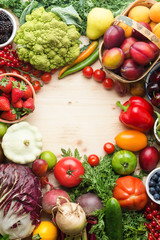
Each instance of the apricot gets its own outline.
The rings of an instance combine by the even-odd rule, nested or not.
[[[133,7],[130,11],[129,10],[128,17],[138,22],[144,22],[149,23],[150,21],[149,13],[150,9],[148,7],[144,6],[137,6]]]
[[[156,24],[152,31],[160,40],[160,23],[159,23],[157,24]]]
[[[155,2],[157,3],[153,4],[149,11],[149,16],[152,21],[158,23],[160,22],[160,2]]]
[[[125,33],[125,38],[127,38],[132,36],[132,32],[133,28],[126,24],[122,22],[121,22],[117,25],[123,28]]]
[[[124,54],[122,50],[123,49],[117,48],[113,48],[109,50],[103,55],[102,59],[102,63],[106,68],[111,69],[116,69],[121,66],[124,60]]]

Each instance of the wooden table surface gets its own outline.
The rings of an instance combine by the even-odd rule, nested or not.
[[[129,96],[121,98],[113,89],[109,91],[105,90],[102,84],[97,82],[93,79],[88,79],[83,77],[82,71],[79,72],[58,80],[58,71],[53,76],[51,82],[43,86],[41,90],[36,95],[36,107],[34,112],[28,116],[26,120],[33,125],[37,126],[41,133],[43,138],[43,150],[51,150],[59,159],[61,152],[61,147],[66,149],[70,148],[73,150],[77,147],[81,155],[88,154],[96,154],[102,156],[104,155],[103,147],[104,143],[110,141],[114,144],[114,137],[121,131],[127,129],[120,123],[119,118],[120,110],[116,105],[116,101],[121,100],[123,102],[129,98]],[[98,61],[92,65],[94,70],[95,70],[101,67],[100,62]]]

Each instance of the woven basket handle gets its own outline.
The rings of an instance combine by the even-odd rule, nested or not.
[[[115,22],[116,21],[122,22],[130,26],[142,34],[152,42],[160,49],[160,39],[154,34],[146,28],[137,22],[135,21],[134,20],[122,15],[118,16],[115,18]]]

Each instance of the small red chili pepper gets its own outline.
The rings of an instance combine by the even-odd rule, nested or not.
[[[122,109],[119,119],[122,123],[128,127],[144,132],[147,132],[152,129],[152,128],[154,124],[154,120],[152,116],[153,114],[153,108],[151,104],[144,99],[138,96],[133,96],[126,102],[123,105],[118,101],[116,104]]]

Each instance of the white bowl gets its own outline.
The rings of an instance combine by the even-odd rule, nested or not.
[[[12,34],[11,35],[7,42],[6,42],[2,44],[0,44],[0,48],[4,47],[11,43],[13,40],[16,34],[17,28],[17,26],[16,21],[14,17],[11,13],[4,9],[0,8],[1,11],[5,12],[8,16],[8,17],[11,22],[13,26]]]
[[[158,144],[160,145],[160,138],[158,137],[157,130],[156,129],[159,121],[158,117],[155,121],[153,131],[154,131],[154,135],[157,143]]]
[[[155,200],[153,196],[149,191],[149,183],[152,177],[155,173],[159,171],[160,173],[160,167],[156,168],[152,171],[151,171],[147,177],[145,184],[146,188],[146,190],[147,194],[152,201],[158,204],[160,204],[160,200]]]

